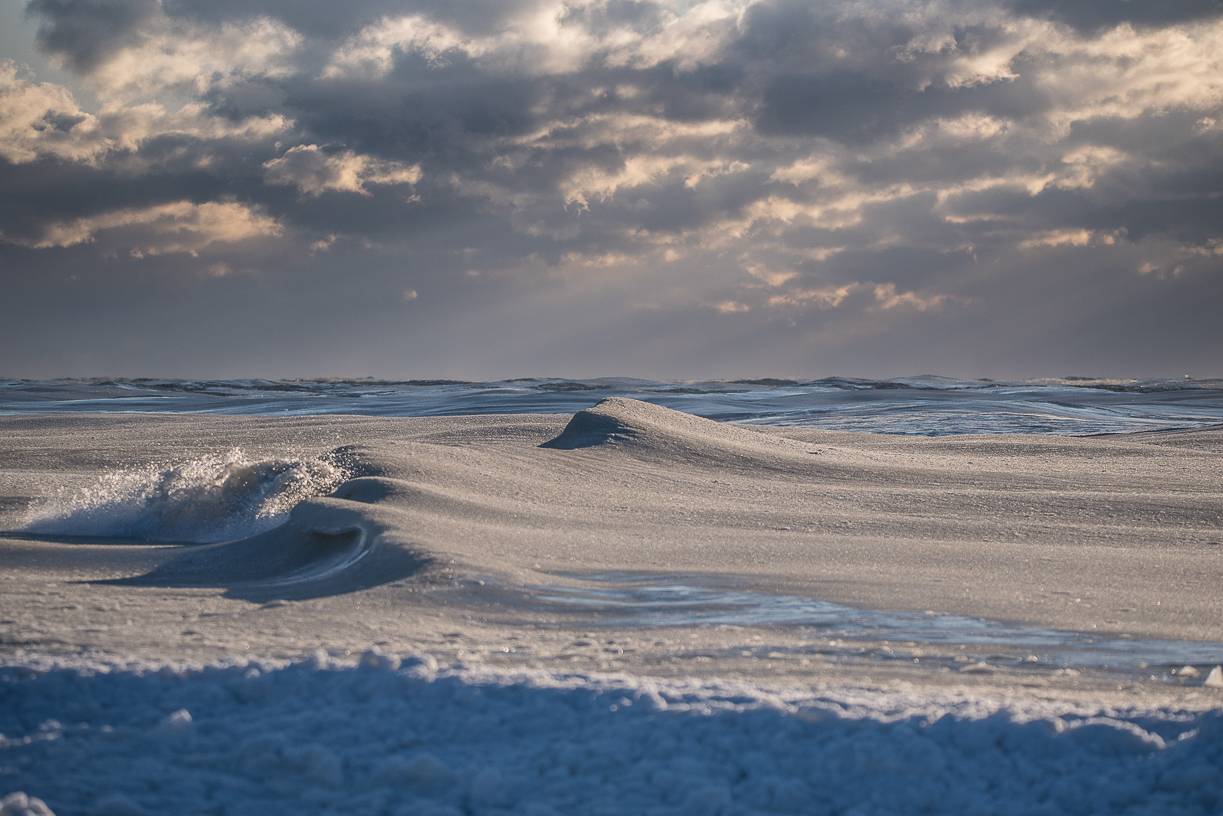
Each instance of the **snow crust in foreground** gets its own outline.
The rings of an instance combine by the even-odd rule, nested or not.
[[[356,663],[337,663],[324,656],[283,666],[244,665],[185,669],[117,668],[110,671],[4,669],[0,679],[0,786],[25,794],[4,799],[3,815],[39,814],[37,798],[59,816],[82,813],[709,814],[772,813],[1212,814],[1223,805],[1223,716],[1220,712],[1120,711],[1092,714],[1014,703],[1002,707],[969,701],[934,703],[891,697],[810,697],[724,684],[556,674],[512,675],[438,667],[431,657],[397,657],[369,651]]]

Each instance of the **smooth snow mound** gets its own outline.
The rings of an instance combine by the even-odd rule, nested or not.
[[[347,477],[347,471],[337,457],[301,458],[253,458],[237,447],[225,453],[208,455],[177,464],[112,469],[86,488],[65,492],[31,509],[24,528],[34,533],[116,538],[161,542],[216,542],[251,535],[277,526],[302,499],[331,492]]]
[[[791,698],[743,689],[647,679],[554,675],[525,678],[438,669],[433,659],[372,653],[354,665],[336,665],[324,656],[281,668],[247,665],[189,670],[36,671],[19,667],[0,670],[0,791],[23,791],[13,805],[42,799],[55,813],[398,814],[902,814],[1217,814],[1223,805],[1223,712],[1166,711],[1082,714],[992,707],[968,701],[915,708],[824,697]]]
[[[627,445],[631,447],[675,455],[755,455],[759,456],[802,455],[807,447],[781,437],[700,417],[630,398],[612,397],[602,400],[590,408],[576,412],[561,433],[541,447],[568,450],[613,445]]]

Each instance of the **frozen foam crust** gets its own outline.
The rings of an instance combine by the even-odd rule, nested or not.
[[[250,665],[180,671],[127,669],[87,674],[64,670],[20,675],[4,670],[5,706],[0,709],[0,785],[25,791],[3,799],[4,816],[93,813],[319,813],[892,814],[896,813],[1215,814],[1223,804],[1223,719],[1218,712],[1057,711],[1047,704],[955,702],[858,695],[833,699],[766,692],[742,685],[569,675],[510,676],[438,666],[430,657],[369,652],[354,665],[321,657],[281,667]]]

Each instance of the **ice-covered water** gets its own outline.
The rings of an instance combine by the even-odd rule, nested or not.
[[[688,626],[802,627],[812,632],[835,653],[854,651],[854,644],[899,642],[943,646],[964,646],[977,658],[1056,667],[1089,667],[1130,670],[1153,666],[1212,665],[1223,661],[1223,643],[1107,636],[933,612],[907,612],[854,608],[814,598],[752,591],[711,578],[658,574],[598,573],[570,576],[585,581],[584,585],[553,585],[533,588],[533,598],[560,610],[591,614],[587,622],[601,625],[663,627]]]
[[[0,414],[66,412],[200,412],[255,415],[302,415],[335,414],[422,416],[503,413],[572,413],[609,396],[626,396],[722,421],[903,434],[940,435],[979,433],[1092,434],[1197,427],[1223,423],[1223,379],[1132,380],[1071,378],[1008,382],[923,376],[885,380],[830,378],[803,381],[770,379],[723,381],[669,382],[624,378],[577,380],[536,378],[479,382],[436,380],[179,380],[139,379],[0,380]]]

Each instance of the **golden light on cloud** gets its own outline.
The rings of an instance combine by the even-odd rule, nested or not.
[[[130,241],[133,250],[140,255],[154,255],[178,253],[194,254],[213,244],[242,242],[246,240],[280,236],[283,227],[274,219],[240,203],[232,202],[206,202],[199,205],[185,200],[144,208],[123,209],[49,225],[41,238],[31,244],[34,248],[43,249],[74,246],[94,241],[99,234],[126,229],[132,234]]]
[[[414,185],[422,179],[421,165],[377,159],[347,150],[329,153],[313,143],[290,148],[281,155],[262,164],[269,184],[294,186],[303,194],[316,197],[327,192],[347,192],[367,196],[371,194],[367,186],[398,185]]]

